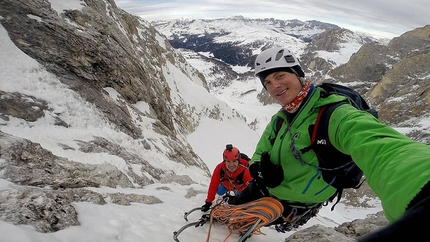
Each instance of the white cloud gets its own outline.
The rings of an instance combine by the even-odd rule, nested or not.
[[[396,37],[406,32],[430,23],[430,16],[427,11],[430,9],[430,1],[425,0],[403,1],[368,0],[364,1],[342,1],[340,0],[323,2],[314,0],[294,1],[243,1],[208,0],[204,1],[181,1],[180,3],[173,1],[149,1],[127,0],[116,0],[117,5],[127,11],[150,21],[155,20],[181,18],[210,18],[227,17],[237,15],[241,15],[251,18],[274,18],[286,20],[292,19],[309,20],[315,20],[332,23],[353,30],[367,32],[379,36],[390,37]]]

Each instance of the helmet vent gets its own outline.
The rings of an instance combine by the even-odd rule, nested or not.
[[[289,63],[295,63],[295,60],[293,56],[291,55],[286,55],[285,58],[286,62]]]
[[[266,62],[266,63],[271,62],[272,58],[271,57],[267,59]]]
[[[284,52],[284,51],[282,48],[281,50],[277,52],[275,59],[277,61],[283,56]]]

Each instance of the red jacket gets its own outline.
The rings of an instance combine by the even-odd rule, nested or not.
[[[232,173],[227,170],[225,162],[221,162],[221,163],[217,165],[212,175],[211,181],[209,187],[206,202],[211,202],[215,199],[216,193],[218,188],[221,183],[226,187],[228,191],[232,191],[237,192],[244,190],[250,181],[253,179],[250,174],[248,167],[247,168],[248,163],[245,159],[241,159],[237,170]],[[221,176],[222,172],[224,174],[222,178]],[[241,177],[243,179],[237,179]]]

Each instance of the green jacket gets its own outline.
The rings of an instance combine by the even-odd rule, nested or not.
[[[395,221],[404,213],[407,206],[413,198],[430,179],[430,147],[421,143],[415,142],[388,126],[381,123],[369,113],[357,110],[352,105],[342,105],[334,111],[330,119],[329,130],[329,139],[333,146],[343,153],[351,155],[353,159],[362,170],[370,187],[381,200],[385,215],[389,221]],[[308,129],[310,125],[315,123],[320,107],[328,104],[345,100],[345,96],[331,95],[325,98],[320,98],[321,88],[316,88],[305,101],[291,123],[287,125],[287,114],[281,110],[273,116],[262,135],[257,145],[256,150],[250,163],[259,162],[262,151],[269,151],[272,163],[281,165],[284,172],[284,181],[277,187],[269,189],[269,193],[276,198],[292,202],[309,203],[322,203],[335,193],[335,189],[326,183],[320,178],[316,168],[301,164],[294,156],[290,147],[293,136],[295,149],[299,151],[301,159],[306,162],[318,166],[318,161],[313,151],[302,154],[299,150],[310,145],[310,137]],[[286,120],[275,137],[276,126],[275,122],[278,116]],[[291,126],[291,132],[287,132],[287,126]],[[270,140],[277,138],[272,146]]]

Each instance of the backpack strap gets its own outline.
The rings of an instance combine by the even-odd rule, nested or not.
[[[240,185],[241,185],[245,182],[243,182],[243,177],[246,169],[248,169],[248,167],[242,164],[240,164],[238,165],[244,167],[243,171],[240,173],[238,175],[235,180],[231,180],[230,178],[226,178],[225,176],[225,172],[222,168],[220,171],[220,182],[222,182],[227,179],[231,182],[234,182]]]
[[[343,101],[326,105],[320,108],[315,124],[314,124],[311,136],[311,145],[301,150],[303,153],[312,149],[317,157],[319,166],[318,169],[321,171],[323,180],[336,189],[336,192],[327,200],[332,202],[336,196],[337,200],[330,210],[334,210],[334,208],[340,200],[343,192],[343,188],[357,188],[361,186],[362,182],[360,182],[363,173],[353,161],[351,157],[337,150],[330,142],[328,132],[329,128],[328,128],[331,115],[335,109],[344,104],[348,104],[348,101]]]
[[[272,146],[274,144],[278,134],[280,130],[281,129],[284,122],[284,119],[278,116],[278,118],[277,116],[275,120],[274,135],[275,133],[274,137],[271,137],[269,141]]]
[[[317,134],[316,130],[317,132],[320,123],[321,117],[326,109],[327,107],[328,106],[324,106],[320,108],[316,121],[314,125],[314,126],[311,138],[311,144],[315,143]]]
[[[224,175],[225,177],[225,173],[224,169],[221,168],[220,171],[220,182],[222,182],[226,179],[225,178]]]
[[[324,113],[325,109],[326,111],[327,106],[324,106],[320,108],[317,118],[313,127],[312,133],[310,139],[311,137],[311,145],[300,150],[303,153],[305,153],[312,149],[313,149],[317,142],[317,131],[319,126],[320,128],[320,123],[321,117]],[[318,153],[315,153],[318,159],[319,161],[320,159],[320,157],[318,155]],[[327,136],[328,138],[328,133]]]
[[[314,152],[317,148],[319,144],[324,145],[328,147],[332,147],[329,140],[328,133],[328,127],[330,118],[332,113],[335,109],[345,103],[342,102],[338,102],[340,103],[331,104],[321,107],[312,133],[311,142],[311,146],[315,147]],[[337,198],[335,204],[331,207],[331,211],[333,211],[335,206],[339,203],[343,192],[343,188],[336,188],[336,192],[328,199],[331,203],[336,196]],[[316,155],[320,164],[327,165],[329,160],[325,155],[320,155],[320,152],[315,152]]]
[[[312,130],[311,139],[311,145],[300,150],[304,153],[312,149],[315,153],[319,161],[319,165],[328,169],[333,169],[338,168],[345,164],[344,160],[351,160],[350,156],[342,153],[332,146],[330,142],[328,134],[328,130],[329,122],[331,115],[336,108],[349,102],[343,100],[342,102],[334,103],[326,105],[320,108],[317,118]]]
[[[237,177],[235,182],[236,182],[241,185],[245,182],[243,182],[243,177],[245,172],[245,168]]]

